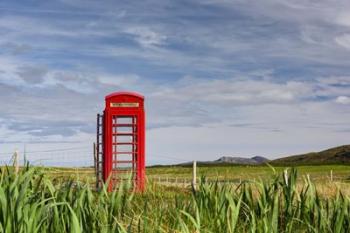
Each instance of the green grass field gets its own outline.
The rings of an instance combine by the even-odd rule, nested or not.
[[[197,177],[199,178],[203,176],[210,180],[230,181],[267,179],[275,173],[281,173],[286,169],[292,169],[289,167],[285,167],[253,166],[242,166],[227,165],[223,166],[197,166]],[[316,166],[299,166],[295,167],[299,174],[299,180],[308,175],[313,182],[320,183],[329,182],[331,179],[331,174],[332,172],[333,181],[345,183],[350,181],[350,165],[318,165]],[[146,172],[148,180],[157,180],[160,176],[162,179],[167,178],[174,180],[176,178],[190,180],[192,176],[192,167],[170,166],[163,166],[161,167],[150,167],[146,168]],[[48,174],[54,177],[63,177],[61,178],[73,177],[76,179],[87,180],[92,183],[95,182],[94,168],[45,168]]]
[[[133,232],[182,232],[187,233],[208,232],[257,232],[275,233],[280,232],[350,232],[350,197],[347,191],[348,166],[297,167],[301,174],[309,173],[311,177],[323,177],[329,168],[344,179],[340,182],[346,186],[341,186],[336,182],[330,182],[325,179],[316,183],[297,174],[297,170],[289,169],[287,177],[280,173],[285,168],[277,168],[277,173],[273,175],[272,169],[268,167],[244,167],[240,166],[226,167],[199,167],[199,174],[208,176],[209,178],[247,176],[256,178],[256,182],[245,182],[235,185],[212,182],[199,183],[196,189],[165,186],[149,181],[145,193],[134,193],[127,182],[110,194],[105,190],[95,191],[90,183],[93,179],[93,169],[22,168],[19,174],[15,174],[13,169],[4,167],[0,171],[0,232],[10,233],[15,232]],[[191,177],[191,168],[163,167],[147,169],[148,176],[174,176]]]
[[[320,195],[324,197],[330,197],[336,194],[338,188],[346,195],[350,195],[350,166],[346,165],[319,165],[315,166],[300,166],[294,167],[298,173],[297,186],[301,186],[306,178],[310,179],[313,183],[317,185],[317,189]],[[213,182],[217,181],[224,182],[235,185],[245,181],[251,182],[264,181],[268,180],[276,174],[282,174],[285,170],[290,171],[292,167],[280,167],[258,166],[244,166],[227,165],[223,166],[201,166],[197,167],[197,178],[198,182],[204,176],[208,182]],[[146,168],[147,178],[148,182],[160,184],[168,187],[187,188],[191,185],[192,177],[192,167],[170,166],[164,166],[160,167],[152,167]],[[93,168],[45,168],[46,175],[52,179],[63,181],[68,179],[72,179],[88,183],[91,187],[95,187],[95,176]]]
[[[224,180],[227,179],[240,179],[244,180],[259,179],[259,178],[263,179],[270,176],[274,174],[274,169],[277,173],[281,173],[284,170],[290,167],[276,167],[272,168],[267,166],[232,166],[199,166],[197,169],[197,176],[206,176],[207,178],[220,179]],[[346,165],[321,165],[319,166],[301,166],[295,167],[298,171],[301,176],[309,174],[311,179],[318,180],[322,180],[329,179],[332,170],[334,180],[345,181],[350,178],[350,166]],[[152,167],[147,169],[147,173],[148,177],[166,176],[173,177],[181,177],[190,178],[192,175],[192,167],[164,166],[166,167]]]
[[[260,166],[227,165],[223,166],[197,166],[197,176],[205,176],[209,178],[220,178],[224,179],[237,178],[247,179],[256,178],[261,178],[269,176],[273,174],[275,169],[276,172],[281,172],[286,169],[292,168],[287,166],[288,167],[276,166],[278,167]],[[331,171],[333,171],[333,177],[344,180],[350,178],[350,165],[310,165],[308,166],[296,166],[295,169],[297,169],[300,175],[304,175],[308,174],[312,177],[319,178],[329,176]],[[192,175],[192,166],[155,166],[155,167],[146,167],[146,173],[148,177],[164,176],[175,177],[181,177],[190,178]],[[69,175],[76,175],[83,174],[94,175],[94,168],[66,168],[44,167],[49,173],[66,176]]]

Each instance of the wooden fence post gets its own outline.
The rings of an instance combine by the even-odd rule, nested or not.
[[[94,162],[95,172],[97,176],[97,151],[96,144],[94,141],[93,146],[93,152]]]
[[[333,181],[333,170],[331,170],[330,173],[330,179],[332,183]]]
[[[284,171],[284,179],[287,186],[288,186],[288,172],[286,168]]]
[[[101,181],[99,175],[99,168],[100,170],[97,158],[98,154],[97,156],[97,146],[95,142],[93,144],[93,154],[95,173],[95,178],[96,176],[95,183],[95,184],[97,191],[100,187],[100,183]]]
[[[18,151],[17,149],[14,153],[14,164],[15,174],[17,175],[19,171],[19,165],[18,158],[19,160],[18,155]]]
[[[24,145],[23,152],[23,167],[25,167],[27,162],[26,151],[26,145]]]
[[[196,161],[193,161],[193,167],[192,182],[192,186],[195,191],[196,189],[196,179],[197,181],[196,176],[197,165]]]

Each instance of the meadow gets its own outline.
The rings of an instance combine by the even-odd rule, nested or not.
[[[213,166],[199,165],[197,171],[197,176],[204,176],[211,179],[228,180],[242,180],[263,179],[268,178],[275,173],[280,173],[289,168],[282,166],[272,167],[267,166],[231,165],[225,165],[221,166],[217,165]],[[319,180],[324,181],[330,178],[331,172],[332,170],[333,179],[340,181],[345,181],[350,179],[350,166],[346,165],[320,165],[314,166],[310,165],[308,166],[300,166],[294,167],[297,169],[300,176],[304,176],[309,175],[313,181]],[[157,166],[155,167],[151,167],[147,169],[147,175],[150,179],[152,177],[163,176],[185,178],[190,178],[192,175],[192,166]]]
[[[316,167],[312,170],[307,168],[289,169],[287,175],[281,172],[285,168],[278,168],[274,171],[268,167],[226,167],[227,171],[221,168],[211,167],[208,177],[224,174],[231,174],[230,169],[237,175],[245,175],[254,170],[262,179],[256,175],[254,180],[245,180],[238,184],[229,184],[218,182],[210,182],[203,177],[196,190],[190,187],[182,188],[162,185],[149,180],[145,193],[136,193],[132,191],[132,184],[128,182],[120,185],[119,189],[109,194],[105,188],[97,192],[88,181],[93,178],[91,169],[74,169],[40,168],[30,166],[21,169],[19,174],[15,174],[11,167],[2,167],[0,179],[0,232],[163,232],[350,232],[350,208],[349,195],[344,193],[338,182],[345,185],[348,175],[347,166]],[[169,175],[174,174],[190,176],[190,168],[163,167],[148,169],[148,176],[157,175]],[[327,168],[332,168],[333,172],[343,177],[341,181],[332,182],[324,180],[323,183],[315,183],[310,179],[317,174],[324,178]],[[333,185],[332,195],[326,195],[318,189],[325,185]],[[205,169],[200,167],[198,171],[200,175],[204,175]],[[59,176],[57,172],[63,172],[65,176]],[[305,177],[304,170],[310,175]]]
[[[227,165],[216,166],[199,165],[197,168],[197,180],[204,176],[208,182],[209,181],[213,182],[217,181],[237,184],[243,181],[247,181],[252,182],[262,180],[269,180],[273,175],[283,173],[286,169],[290,171],[290,167],[279,166],[273,167],[267,166]],[[298,172],[298,183],[302,182],[304,178],[309,178],[314,184],[320,184],[319,187],[334,189],[333,185],[341,186],[343,192],[350,193],[350,165],[309,165],[307,166],[298,166],[294,167]],[[192,166],[154,166],[146,168],[146,172],[148,181],[165,184],[168,186],[174,186],[187,187],[192,181]],[[93,185],[95,182],[94,168],[63,168],[45,167],[46,174],[53,178],[61,178],[65,179],[69,177],[75,179],[80,180]],[[176,183],[184,185],[176,185]]]

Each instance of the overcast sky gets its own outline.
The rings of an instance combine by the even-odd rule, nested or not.
[[[65,160],[75,157],[88,163],[84,156],[90,157],[91,145],[95,138],[95,115],[103,110],[104,96],[114,91],[127,90],[140,92],[145,96],[147,116],[147,164],[164,163],[174,163],[190,160],[212,160],[224,155],[248,157],[258,155],[273,158],[289,154],[320,150],[330,147],[350,143],[350,0],[215,0],[169,1],[165,0],[123,1],[99,1],[75,0],[45,1],[35,0],[22,2],[10,0],[0,2],[0,150],[3,155],[16,149],[23,150],[25,144],[27,151],[73,148],[77,149],[76,153],[66,154]]]

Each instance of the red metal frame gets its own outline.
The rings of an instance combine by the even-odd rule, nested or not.
[[[103,125],[103,178],[105,182],[109,179],[108,190],[110,191],[114,189],[120,178],[123,172],[131,171],[134,182],[134,187],[140,191],[144,190],[145,184],[145,123],[144,96],[131,92],[115,92],[105,97],[105,105]],[[131,142],[122,142],[118,141],[118,137],[124,137],[131,138]],[[118,123],[118,119],[123,119],[132,120],[132,123]],[[131,147],[131,150],[122,152],[122,149],[117,146],[124,146],[122,145]],[[121,127],[130,128],[132,132],[120,132]],[[118,168],[118,165],[127,165],[131,165],[129,170],[127,169]],[[125,156],[130,155],[130,159],[122,160],[117,157],[120,156]]]

